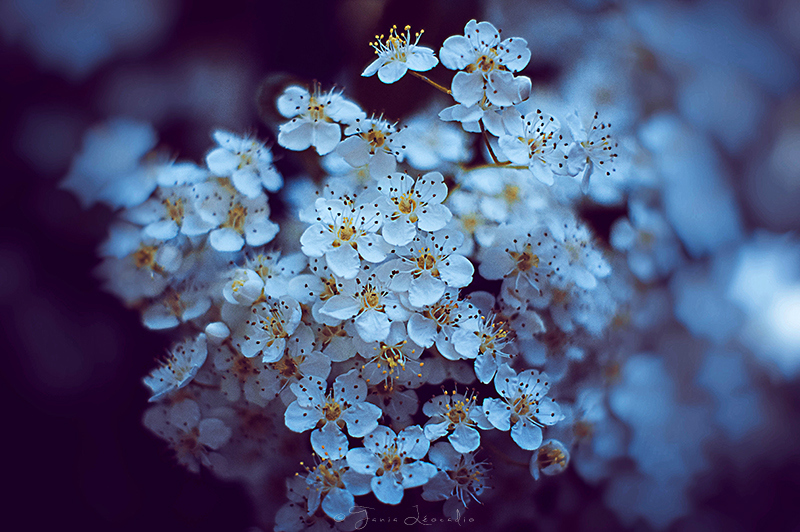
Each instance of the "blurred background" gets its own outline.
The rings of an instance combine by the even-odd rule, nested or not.
[[[602,107],[619,136],[638,134],[654,153],[661,173],[684,184],[669,202],[683,246],[702,268],[685,274],[676,293],[706,285],[718,251],[759,228],[778,234],[800,230],[800,3],[788,0],[646,2],[478,0],[205,1],[157,0],[6,0],[0,4],[2,100],[3,189],[0,195],[0,310],[5,340],[1,390],[11,421],[5,424],[6,489],[13,492],[10,529],[79,528],[86,530],[245,530],[259,522],[253,502],[239,485],[224,483],[205,473],[194,475],[177,466],[163,443],[140,425],[148,395],[140,380],[171,343],[171,337],[143,329],[138,314],[101,291],[92,271],[97,266],[96,250],[114,213],[102,205],[83,210],[76,198],[59,187],[87,129],[112,117],[126,117],[153,124],[162,149],[199,163],[212,145],[210,132],[218,127],[274,141],[274,96],[289,80],[342,86],[364,108],[399,120],[428,105],[425,87],[407,90],[413,79],[389,86],[358,77],[375,55],[368,42],[394,25],[426,29],[421,43],[435,48],[472,18],[491,21],[506,34],[526,37],[534,57],[526,70],[541,101],[565,101],[578,108]],[[790,342],[760,376],[771,395],[759,415],[780,419],[739,442],[744,446],[763,446],[745,464],[711,451],[707,467],[693,477],[691,512],[668,525],[675,530],[699,530],[722,524],[729,529],[796,529],[800,522],[794,508],[800,492],[798,349],[800,304],[786,306],[789,320],[778,329]],[[687,310],[684,325],[701,337],[740,323],[716,310],[707,325]],[[582,506],[601,506],[602,491],[567,473]],[[606,509],[594,523],[598,529],[649,529],[643,520],[624,522]],[[544,511],[557,505],[560,477],[539,492],[534,503]],[[285,177],[297,172],[289,160],[276,162]],[[582,519],[577,515],[556,527],[571,530]],[[430,77],[447,84],[447,73],[434,70]],[[672,120],[681,127],[656,127]],[[701,218],[690,228],[680,222]]]

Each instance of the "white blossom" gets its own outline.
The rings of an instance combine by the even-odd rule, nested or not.
[[[420,460],[427,454],[430,443],[419,426],[414,425],[403,430],[398,434],[385,426],[379,426],[364,438],[364,447],[350,449],[347,454],[347,461],[351,468],[359,473],[372,476],[371,483],[372,491],[381,502],[388,504],[399,504],[403,497],[403,490],[424,485],[436,472],[436,467],[432,464]]]
[[[536,370],[524,370],[517,375],[507,364],[502,364],[498,370],[494,386],[501,398],[485,398],[483,405],[485,414],[492,425],[496,428],[503,431],[511,429],[511,438],[524,450],[537,450],[542,445],[542,426],[555,424],[563,418],[560,407],[553,399],[545,397],[550,387],[549,379],[546,374],[541,374]]]
[[[173,347],[168,358],[162,362],[160,366],[154,370],[144,379],[144,383],[151,389],[152,395],[149,400],[151,402],[156,401],[173,391],[184,387],[190,383],[206,360],[208,352],[205,334],[200,333],[195,339],[182,342]]]
[[[378,57],[362,72],[362,76],[368,77],[377,73],[381,82],[388,84],[394,83],[403,77],[408,70],[421,72],[430,70],[438,64],[438,60],[435,56],[432,49],[417,45],[424,30],[417,32],[413,43],[411,37],[410,26],[404,26],[405,34],[398,34],[397,29],[394,25],[390,31],[388,38],[383,43],[384,35],[376,36],[376,42],[370,43]]]
[[[231,133],[222,130],[218,130],[212,135],[220,147],[211,151],[206,158],[206,163],[210,171],[217,176],[230,178],[233,185],[241,193],[250,198],[256,198],[262,191],[262,187],[271,192],[275,192],[281,188],[283,181],[281,176],[272,164],[272,155],[270,150],[262,143],[247,137],[238,137]]]
[[[280,125],[278,139],[280,145],[290,150],[302,151],[314,145],[319,155],[324,155],[333,151],[339,143],[342,135],[340,123],[349,124],[359,118],[364,119],[365,113],[355,104],[345,99],[340,93],[332,91],[325,93],[320,93],[320,87],[316,85],[313,94],[299,86],[289,86],[277,100],[278,111],[291,121]]]

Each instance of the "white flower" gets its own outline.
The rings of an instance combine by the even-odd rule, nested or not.
[[[159,367],[152,371],[150,375],[144,378],[144,384],[150,388],[153,395],[149,398],[150,402],[156,401],[172,391],[182,388],[190,383],[205,361],[208,353],[205,334],[200,333],[194,340],[187,340],[176,345],[172,350],[169,357]]]
[[[393,321],[391,325],[389,334],[385,340],[377,342],[368,343],[360,342],[357,338],[355,347],[358,352],[366,361],[360,369],[365,380],[370,386],[374,386],[382,382],[389,388],[393,387],[395,381],[399,382],[407,375],[406,368],[411,372],[419,372],[421,365],[418,361],[424,350],[414,343],[409,341],[405,325],[399,321]]]
[[[280,125],[278,139],[280,145],[290,150],[301,151],[313,146],[321,156],[333,151],[340,142],[342,133],[339,123],[350,124],[358,118],[365,118],[365,113],[355,104],[342,97],[340,93],[333,92],[321,93],[318,85],[313,94],[298,86],[289,86],[277,100],[278,111],[291,121]]]
[[[553,236],[553,232],[543,226],[522,235],[515,234],[516,228],[509,227],[501,233],[502,237],[495,245],[487,249],[482,253],[479,271],[482,277],[491,280],[504,279],[514,291],[521,290],[520,283],[525,283],[540,292],[542,283],[549,279],[567,265],[566,252]]]
[[[317,222],[306,229],[300,240],[303,253],[311,257],[326,257],[327,264],[333,273],[346,279],[353,279],[361,270],[361,262],[359,256],[370,262],[376,263],[384,260],[391,248],[377,232],[381,226],[383,218],[377,202],[361,201],[357,202],[345,197],[341,199],[330,199],[320,198],[316,200]]]
[[[219,385],[221,394],[230,402],[237,402],[243,394],[248,402],[263,407],[268,403],[268,399],[261,394],[261,384],[259,378],[266,368],[266,364],[253,358],[246,358],[226,342],[214,348],[213,355],[214,367],[220,375]]]
[[[433,397],[423,405],[423,413],[431,418],[424,426],[425,436],[432,442],[448,433],[448,439],[456,451],[463,453],[468,453],[476,450],[480,444],[480,434],[476,428],[486,430],[494,427],[489,423],[480,407],[476,406],[474,393],[466,395],[454,392],[449,394],[446,390],[444,395]]]
[[[159,242],[152,239],[143,239],[142,228],[129,224],[116,224],[111,226],[109,238],[101,247],[100,254],[107,257],[98,268],[98,274],[104,281],[103,287],[121,298],[127,303],[132,303],[144,297],[155,297],[162,293],[168,285],[173,275],[179,271],[184,261],[184,257],[180,248],[172,243]]]
[[[299,325],[302,313],[300,306],[293,298],[285,296],[279,299],[267,297],[265,301],[256,303],[243,323],[239,324],[239,329],[234,335],[234,340],[244,356],[251,357],[261,353],[263,362],[275,362],[283,356],[287,339],[292,335]]]
[[[538,111],[523,116],[516,112],[504,114],[503,119],[507,133],[499,137],[499,147],[513,164],[528,166],[534,176],[546,185],[552,185],[554,181],[552,166],[563,165],[563,157],[557,150],[561,137],[558,133],[560,126],[554,117],[544,114]]]
[[[367,119],[356,118],[345,130],[345,134],[349,136],[337,146],[336,153],[342,156],[347,163],[356,169],[368,166],[370,176],[378,178],[396,171],[396,161],[402,160],[402,154],[405,148],[405,141],[407,137],[405,128],[398,129],[396,123],[392,124],[382,118],[376,118],[374,116]]]
[[[430,232],[442,230],[452,217],[450,210],[442,204],[447,196],[447,189],[442,174],[438,172],[431,172],[415,179],[404,173],[394,173],[378,179],[376,189],[390,201],[385,203],[383,210],[387,218],[383,225],[382,235],[389,244],[403,246],[410,243],[415,237],[417,228]]]
[[[199,406],[194,400],[185,399],[168,407],[160,406],[153,407],[145,413],[144,420],[145,426],[162,438],[168,441],[174,450],[178,461],[194,473],[199,472],[200,463],[213,469],[218,467],[225,461],[220,454],[213,452],[224,446],[230,439],[232,431],[221,419],[210,417],[202,418]]]
[[[297,252],[282,255],[280,251],[259,252],[247,251],[245,255],[245,266],[258,274],[263,282],[265,294],[274,297],[280,297],[287,294],[290,281],[306,268],[308,260],[304,254]]]
[[[572,140],[567,146],[566,153],[567,170],[569,175],[573,176],[581,182],[584,192],[588,189],[590,177],[597,172],[610,177],[613,167],[614,159],[618,156],[615,150],[618,144],[612,140],[610,132],[610,124],[599,122],[597,111],[588,123],[579,119],[576,110],[566,116],[566,124],[571,134]]]
[[[628,266],[633,274],[640,280],[644,282],[650,282],[661,276],[668,274],[678,265],[681,255],[677,241],[669,224],[659,210],[649,207],[641,201],[631,200],[629,204],[629,218],[619,218],[611,228],[610,242],[615,249],[626,253]]]
[[[452,93],[456,101],[467,106],[473,106],[485,97],[493,104],[499,106],[507,106],[520,101],[519,88],[512,73],[523,69],[530,61],[530,51],[525,40],[520,38],[508,38],[501,42],[499,32],[490,22],[477,22],[473,19],[466,24],[464,36],[451,36],[446,39],[439,53],[443,65],[452,70],[459,70],[452,81]]]
[[[342,521],[344,516],[349,516],[351,511],[355,504],[354,495],[362,495],[369,492],[369,477],[352,471],[344,459],[347,449],[345,445],[344,452],[338,451],[310,470],[305,479],[307,485],[310,489],[308,495],[308,513],[313,514],[321,506],[326,515],[337,521]]]
[[[456,451],[450,443],[440,442],[430,448],[429,458],[439,470],[423,488],[422,498],[428,501],[435,501],[446,500],[444,507],[444,514],[454,520],[463,515],[471,499],[479,503],[478,497],[486,488],[486,484],[488,468],[485,462],[475,460],[473,453],[463,453]]]
[[[232,183],[237,190],[249,198],[256,198],[261,192],[263,187],[272,192],[279,190],[283,183],[282,177],[272,164],[272,155],[269,149],[262,143],[246,137],[238,137],[231,133],[222,130],[218,130],[212,135],[220,147],[213,150],[206,156],[206,163],[209,169],[214,175],[231,178]]]
[[[410,314],[401,304],[394,292],[390,290],[387,271],[389,267],[388,263],[369,274],[362,272],[358,277],[343,284],[338,295],[331,297],[322,307],[319,312],[334,319],[343,320],[352,319],[359,335],[365,342],[385,341],[390,333],[391,322],[396,321],[406,322]]]
[[[156,196],[133,208],[123,211],[122,217],[134,223],[144,226],[143,232],[147,237],[165,241],[175,238],[179,233],[191,237],[203,235],[216,227],[213,223],[206,222],[194,209],[192,199],[192,188],[187,186],[167,187],[158,187]]]
[[[475,358],[474,364],[475,374],[480,381],[485,384],[489,383],[504,360],[513,357],[516,353],[515,347],[508,324],[490,311],[487,315],[476,321],[477,325],[477,331],[470,332],[471,327],[462,327],[454,336],[454,344],[457,352],[466,358]],[[477,349],[472,350],[476,343],[474,336],[479,340]]]
[[[400,504],[405,489],[421,486],[436,474],[436,466],[420,460],[427,454],[430,443],[419,426],[414,425],[403,430],[398,434],[385,426],[380,426],[364,438],[364,447],[348,450],[347,461],[351,468],[361,474],[372,475],[371,488],[378,500],[387,504]]]
[[[555,270],[557,274],[552,280],[554,284],[560,288],[566,288],[566,283],[573,283],[581,288],[592,290],[598,285],[598,279],[607,277],[611,272],[611,268],[600,250],[596,249],[594,245],[594,239],[587,225],[579,222],[572,213],[554,213],[550,226],[551,233],[559,245],[567,260],[567,265],[559,264]]]
[[[555,424],[563,418],[560,407],[553,399],[545,397],[550,386],[547,374],[541,374],[536,370],[525,370],[518,375],[506,364],[502,364],[498,370],[495,380],[495,388],[502,399],[488,398],[484,400],[484,411],[490,423],[500,430],[511,430],[511,438],[524,450],[536,450],[542,443],[542,426]]]
[[[559,441],[554,439],[550,439],[543,442],[541,446],[536,451],[531,458],[529,469],[531,474],[535,480],[539,479],[540,473],[549,476],[557,475],[565,470],[569,462],[570,456],[569,450]]]
[[[209,233],[209,242],[216,251],[226,252],[238,251],[246,244],[253,247],[264,245],[275,237],[279,229],[278,225],[269,219],[270,211],[266,196],[263,193],[254,198],[240,197],[239,192],[224,179],[217,182],[207,182],[195,186],[193,191],[195,206],[202,219],[218,228]]]
[[[300,381],[289,385],[297,398],[287,407],[284,417],[286,425],[290,430],[300,433],[312,429],[311,441],[314,451],[323,458],[339,456],[341,446],[347,448],[347,438],[341,431],[345,424],[351,437],[363,437],[376,428],[382,413],[378,407],[365,401],[367,396],[367,385],[358,375],[357,370],[352,370],[337,377],[330,390],[326,393],[327,383],[319,377],[309,376]]]
[[[387,262],[387,267],[392,269],[391,289],[397,292],[408,292],[408,301],[414,308],[433,304],[443,296],[446,287],[460,288],[466,286],[471,282],[474,268],[468,258],[454,252],[463,244],[463,234],[457,231],[444,229],[433,233],[421,233],[411,242],[404,246],[398,246],[396,253],[400,258]]]
[[[434,110],[438,111],[440,106],[433,102],[430,107],[420,112],[406,121],[405,156],[408,162],[413,168],[425,171],[450,167],[455,164],[467,162],[471,157],[471,151],[468,137],[462,129],[453,124],[448,124],[435,118]]]
[[[174,286],[167,287],[163,293],[142,312],[142,322],[147,328],[157,330],[166,329],[176,327],[180,324],[197,318],[205,314],[211,306],[211,301],[207,284],[191,276],[188,280]]]
[[[362,76],[369,77],[377,73],[379,78],[383,83],[390,84],[395,82],[402,78],[408,70],[421,72],[430,70],[438,64],[438,60],[430,48],[418,46],[418,42],[424,30],[417,32],[413,44],[411,40],[410,26],[405,26],[405,35],[397,33],[397,29],[394,25],[390,31],[389,37],[383,43],[384,35],[376,36],[376,42],[370,44],[379,56],[363,71]]]
[[[131,207],[140,204],[146,200],[157,186],[157,171],[151,171],[150,164],[143,162],[144,156],[156,146],[157,140],[156,132],[150,124],[120,118],[116,118],[92,128],[85,134],[81,151],[75,156],[68,174],[61,186],[73,192],[78,198],[83,206],[87,207],[98,201],[102,201],[114,207]]]
[[[463,326],[471,327],[470,332],[476,331],[478,322],[478,311],[469,302],[458,299],[458,289],[447,288],[443,296],[435,303],[423,306],[409,318],[407,327],[409,338],[421,346],[427,348],[435,345],[440,354],[451,361],[461,358],[453,346],[453,335]],[[475,351],[479,342],[478,338],[474,337]],[[473,338],[467,335],[468,340]]]

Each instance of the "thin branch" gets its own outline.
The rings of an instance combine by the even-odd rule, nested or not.
[[[407,71],[413,75],[426,82],[433,86],[439,90],[449,95],[452,94],[451,90],[446,88],[430,79],[428,77],[418,73],[418,72],[411,70]]]

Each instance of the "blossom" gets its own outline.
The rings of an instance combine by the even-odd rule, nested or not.
[[[421,346],[427,348],[435,345],[440,354],[451,361],[461,358],[460,354],[456,352],[453,343],[454,333],[464,326],[469,327],[471,332],[477,331],[478,311],[469,302],[458,299],[458,290],[448,287],[442,297],[432,305],[425,305],[410,316],[407,326],[409,338]],[[473,337],[467,336],[467,343]],[[473,343],[479,342],[475,337]]]
[[[617,143],[611,139],[610,124],[598,121],[598,112],[595,113],[589,122],[579,119],[576,110],[566,116],[566,124],[570,132],[572,139],[566,146],[567,168],[568,173],[580,181],[585,192],[588,188],[590,177],[596,173],[608,176],[615,170],[612,166],[617,155],[616,151]]]
[[[204,235],[216,227],[214,223],[206,221],[196,212],[192,199],[193,188],[188,186],[177,186],[175,187],[159,187],[156,191],[156,196],[133,208],[126,210],[122,217],[134,223],[144,226],[143,233],[147,237],[165,241],[170,240],[181,234],[191,237]]]
[[[476,450],[480,443],[480,434],[475,427],[485,430],[493,428],[493,424],[489,423],[480,407],[476,406],[474,393],[467,395],[445,391],[444,395],[433,397],[423,405],[423,413],[431,418],[424,426],[424,434],[431,442],[447,434],[450,442],[455,450],[461,453],[468,453]]]
[[[486,484],[488,468],[486,462],[476,460],[473,453],[463,453],[456,450],[449,442],[438,442],[430,449],[429,458],[438,469],[436,475],[430,479],[423,489],[422,498],[428,501],[446,500],[443,513],[452,519],[462,516],[471,500],[479,502],[478,498],[487,488]]]
[[[408,302],[415,307],[433,304],[441,298],[447,286],[458,288],[466,286],[471,282],[474,269],[469,259],[455,252],[463,241],[463,234],[449,229],[445,229],[436,232],[419,234],[408,244],[397,248],[396,253],[399,258],[386,263],[386,269],[392,268],[391,289],[397,292],[408,292]]]
[[[326,257],[327,265],[333,273],[347,279],[355,278],[361,270],[360,257],[372,263],[383,262],[391,248],[377,232],[383,223],[383,217],[377,203],[361,200],[357,202],[347,197],[339,199],[318,198],[315,203],[317,221],[305,230],[300,240],[303,252],[310,257]]]
[[[531,54],[524,39],[513,37],[500,41],[500,34],[490,22],[477,22],[473,19],[466,24],[463,36],[451,36],[446,39],[440,51],[439,55],[443,65],[452,70],[459,70],[452,81],[452,92],[455,100],[468,107],[477,104],[484,97],[496,106],[507,106],[520,101],[520,86],[512,73],[521,70],[528,64]]]
[[[565,470],[569,462],[570,455],[569,451],[564,444],[557,440],[553,439],[548,439],[536,450],[531,458],[529,469],[532,476],[537,481],[541,474],[549,476],[557,475]]]
[[[399,504],[403,497],[403,490],[424,485],[436,472],[436,467],[432,464],[420,460],[427,454],[430,443],[419,426],[415,425],[403,430],[398,434],[386,427],[379,426],[364,438],[364,447],[350,449],[347,453],[347,462],[356,472],[372,476],[371,488],[377,499],[386,504]]]
[[[352,319],[360,338],[366,342],[382,341],[386,340],[390,332],[391,322],[396,321],[406,322],[409,317],[409,312],[401,305],[397,296],[389,287],[388,271],[392,263],[386,263],[376,270],[369,274],[362,272],[358,277],[343,284],[338,295],[331,297],[319,310],[320,314],[339,320]]]
[[[361,367],[361,371],[367,383],[373,386],[382,381],[388,388],[392,388],[395,382],[408,376],[411,371],[419,373],[421,364],[418,360],[424,350],[408,339],[405,325],[399,321],[393,321],[386,339],[382,341],[366,343],[356,338],[355,347],[359,353],[366,361]]]
[[[558,148],[558,143],[561,138],[558,132],[560,126],[553,116],[546,115],[538,110],[523,116],[518,113],[508,113],[503,115],[504,123],[507,133],[499,137],[499,144],[502,151],[513,164],[528,166],[534,176],[546,185],[551,185],[555,182],[551,165],[563,164],[564,155],[559,155]]]
[[[286,426],[294,432],[303,432],[312,429],[311,442],[315,452],[320,456],[326,458],[331,453],[340,452],[339,447],[347,447],[347,439],[341,431],[345,425],[349,434],[354,437],[363,437],[378,426],[378,420],[383,413],[378,407],[365,401],[367,396],[367,385],[358,375],[357,370],[352,370],[337,377],[330,390],[326,393],[327,385],[323,379],[313,376],[309,376],[289,386],[297,399],[288,406],[284,415]]]
[[[511,430],[511,437],[523,450],[537,450],[542,444],[542,426],[555,424],[563,418],[560,407],[553,399],[545,397],[550,387],[550,383],[546,374],[541,374],[536,370],[524,370],[517,375],[507,364],[502,364],[498,370],[495,380],[495,388],[501,398],[485,398],[483,405],[485,414],[492,425],[499,430]]]
[[[308,495],[308,513],[313,514],[321,506],[326,515],[340,522],[344,516],[348,516],[355,504],[354,495],[362,495],[369,492],[369,477],[351,470],[344,457],[348,448],[344,447],[344,452],[338,451],[310,470],[304,480],[310,489]]]
[[[676,238],[669,224],[660,211],[649,207],[641,201],[631,200],[629,204],[629,218],[619,218],[611,228],[610,240],[612,247],[627,254],[627,264],[633,274],[640,280],[644,282],[651,282],[659,277],[667,274],[677,266],[681,256]]]
[[[405,128],[398,129],[396,123],[390,123],[381,117],[376,119],[374,116],[367,119],[356,118],[345,130],[345,134],[349,136],[337,146],[336,151],[350,165],[355,168],[361,168],[368,165],[370,175],[375,178],[395,172],[397,159],[402,160],[402,156],[408,136]]]
[[[202,219],[216,227],[209,233],[209,241],[212,247],[218,251],[227,252],[238,251],[246,244],[254,247],[264,245],[275,237],[279,229],[278,225],[269,219],[270,211],[266,196],[262,193],[254,198],[242,197],[226,178],[215,182],[206,182],[195,186],[193,190],[195,207]]]
[[[275,362],[283,356],[287,338],[294,333],[300,322],[302,312],[298,303],[288,295],[281,298],[274,298],[268,297],[262,302],[256,303],[250,310],[249,314],[241,325],[234,338],[243,355],[247,357],[253,357],[260,353],[264,362]]]
[[[390,201],[384,204],[384,212],[388,219],[383,223],[382,235],[388,244],[403,246],[408,244],[415,238],[417,229],[430,232],[442,230],[452,217],[450,210],[442,204],[447,196],[447,189],[442,174],[438,172],[431,172],[415,179],[404,173],[394,173],[378,179],[376,189]]]
[[[417,45],[424,29],[416,33],[414,42],[411,41],[410,26],[405,26],[405,35],[397,33],[397,29],[394,25],[390,31],[388,38],[383,43],[384,35],[376,36],[376,42],[370,43],[378,57],[362,72],[362,76],[367,77],[377,74],[381,82],[388,84],[394,83],[403,77],[408,70],[421,72],[430,70],[438,64],[438,60],[435,56],[432,49]]]
[[[542,225],[531,231],[519,236],[516,228],[507,227],[502,234],[502,238],[482,254],[479,269],[480,275],[489,280],[503,279],[509,286],[512,282],[514,291],[520,290],[520,283],[523,282],[540,292],[542,283],[549,279],[567,264],[566,253],[555,239],[552,231]]]
[[[157,134],[150,124],[122,118],[116,118],[92,128],[85,134],[81,151],[75,156],[69,172],[61,186],[75,194],[85,208],[100,200],[114,207],[132,207],[145,201],[157,186],[158,173],[153,165],[145,160],[145,155],[157,145]]]
[[[169,357],[148,376],[144,378],[144,384],[150,388],[153,395],[149,398],[150,402],[156,401],[173,391],[184,387],[190,383],[206,360],[208,353],[206,335],[201,333],[193,340],[187,340],[176,345],[172,350]]]
[[[231,133],[222,130],[218,130],[212,135],[220,147],[213,150],[206,156],[206,163],[213,174],[220,177],[229,177],[234,187],[241,193],[250,198],[256,198],[261,192],[263,187],[272,192],[279,190],[283,183],[282,177],[272,164],[272,154],[266,146],[256,140],[245,137],[238,137]]]
[[[336,92],[321,93],[318,84],[312,94],[300,86],[289,86],[277,100],[278,111],[285,117],[292,120],[279,126],[278,143],[285,148],[296,151],[302,151],[313,145],[321,156],[333,151],[340,142],[342,133],[339,123],[349,124],[358,118],[364,119],[365,114],[356,104],[347,100]]]
[[[167,407],[159,406],[153,407],[145,413],[144,424],[152,431],[169,442],[176,454],[177,460],[191,471],[197,473],[201,463],[207,467],[218,469],[224,465],[224,459],[220,454],[215,452],[228,443],[233,431],[221,419],[209,416],[202,416],[198,403],[190,399],[185,399]]]

